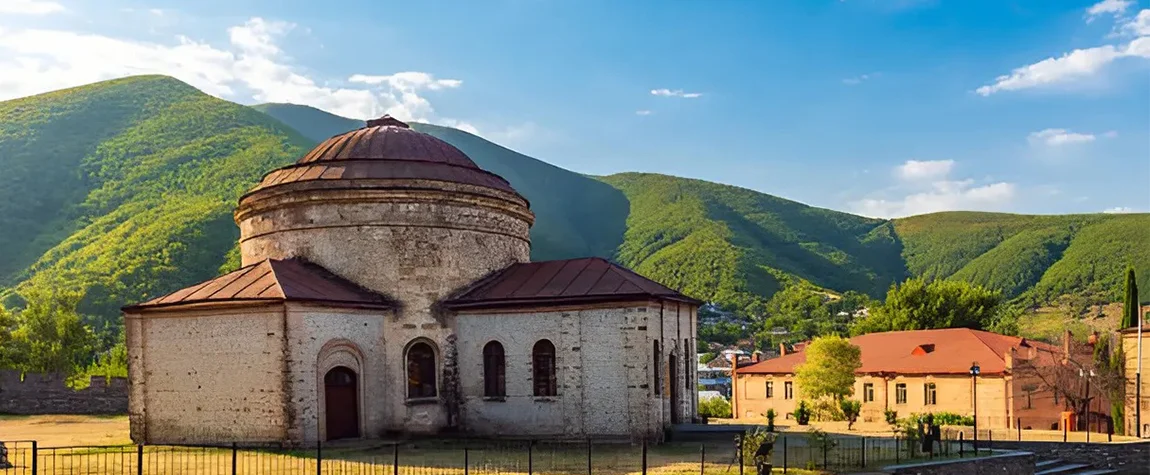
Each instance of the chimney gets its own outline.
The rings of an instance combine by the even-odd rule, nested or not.
[[[779,352],[780,356],[784,356],[787,354],[786,347],[785,343],[780,343],[779,346]]]
[[[756,350],[752,352],[751,362],[755,363],[760,362],[760,358],[761,352]]]

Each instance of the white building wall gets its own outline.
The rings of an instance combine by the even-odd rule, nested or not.
[[[190,310],[152,314],[141,320],[135,315],[129,316],[129,340],[133,357],[130,376],[133,417],[144,424],[133,426],[133,439],[142,443],[196,443],[259,442],[283,440],[289,423],[285,409],[284,348],[284,315],[282,305],[238,309]]]

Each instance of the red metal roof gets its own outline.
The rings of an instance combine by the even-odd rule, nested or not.
[[[849,340],[860,347],[862,366],[857,372],[861,374],[889,373],[904,374],[968,374],[971,363],[978,361],[982,374],[1001,374],[1005,372],[1005,354],[1012,348],[1036,347],[1040,354],[1062,351],[1057,347],[1047,343],[966,328],[919,330],[873,333],[854,337]],[[806,360],[806,352],[796,352],[737,369],[739,374],[790,374]],[[1019,357],[1026,358],[1026,351],[1019,351]]]
[[[213,279],[140,304],[124,307],[126,311],[202,303],[235,302],[310,301],[330,304],[389,308],[393,306],[390,300],[338,276],[315,264],[294,258],[284,260],[268,259]]]
[[[478,282],[444,303],[448,308],[457,309],[574,304],[651,299],[665,299],[700,305],[701,301],[691,298],[602,258],[593,257],[576,259],[514,264]]]
[[[466,154],[443,140],[411,129],[404,123],[388,116],[370,121],[362,128],[332,137],[317,146],[294,164],[276,170],[266,175],[252,192],[269,187],[302,181],[352,179],[428,179],[489,187],[513,193],[517,193],[506,180],[477,166]]]

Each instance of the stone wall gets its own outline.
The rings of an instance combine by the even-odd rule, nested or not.
[[[91,377],[89,387],[78,391],[68,387],[65,383],[65,376],[57,374],[26,374],[22,380],[20,372],[8,370],[0,370],[0,414],[34,415],[39,414],[125,414],[128,410],[128,383],[126,378]]]
[[[1150,441],[1140,442],[1108,443],[1084,443],[993,441],[991,445],[995,449],[1021,450],[1034,453],[1038,459],[1061,459],[1068,462],[1088,464],[1098,468],[1119,469],[1119,473],[1146,474],[1150,466]]]
[[[273,305],[174,311],[126,316],[127,343],[129,351],[129,376],[131,383],[130,419],[132,440],[139,443],[165,444],[284,441],[291,419],[285,410],[285,310],[282,304]]]
[[[941,461],[883,467],[883,472],[898,475],[963,475],[980,474],[1031,475],[1035,473],[1035,466],[1036,458],[1033,453],[1021,452],[970,459]]]

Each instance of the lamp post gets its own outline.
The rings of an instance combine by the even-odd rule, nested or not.
[[[1079,370],[1080,376],[1086,380],[1085,387],[1085,416],[1086,438],[1086,442],[1090,442],[1090,395],[1089,397],[1090,389],[1090,378],[1095,376],[1093,369],[1085,371],[1081,368]]]
[[[977,378],[980,373],[980,367],[975,360],[970,368],[970,373],[972,377],[973,399],[973,420],[974,424],[973,429],[974,434],[973,443],[975,454],[977,457],[978,451],[977,443],[978,439],[977,418]]]

